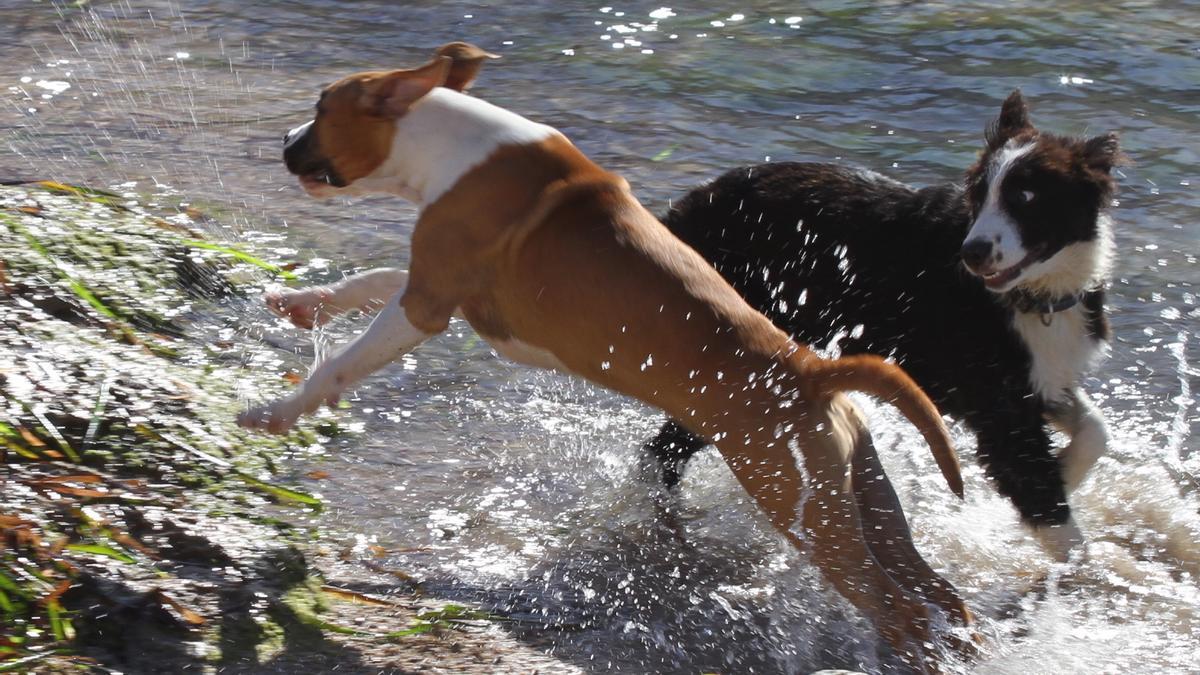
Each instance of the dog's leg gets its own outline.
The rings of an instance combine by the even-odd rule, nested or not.
[[[1050,421],[1058,428],[1071,437],[1068,445],[1061,450],[1058,456],[1063,484],[1066,494],[1072,493],[1086,477],[1089,471],[1106,452],[1109,439],[1109,433],[1103,415],[1080,389],[1071,390],[1068,399],[1052,407],[1049,412]],[[1034,533],[1040,544],[1059,562],[1069,562],[1073,551],[1081,550],[1085,537],[1071,516],[1064,523],[1047,526],[1036,526]]]
[[[855,503],[848,478],[839,484],[823,483],[802,508],[802,524],[813,551],[812,560],[836,589],[871,620],[885,639],[906,664],[916,672],[925,672],[931,665],[933,640],[927,606],[919,598],[912,596],[890,576],[874,555],[862,533],[861,512]]]
[[[1068,494],[1074,491],[1085,478],[1092,467],[1106,452],[1110,436],[1103,416],[1082,390],[1076,389],[1071,392],[1069,400],[1051,410],[1051,421],[1072,438],[1059,454],[1059,460],[1062,466],[1064,484]]]
[[[977,432],[977,452],[990,478],[994,481],[999,492],[1010,499],[1017,508],[1024,523],[1032,527],[1034,536],[1048,553],[1059,562],[1068,562],[1072,551],[1085,543],[1082,534],[1075,522],[1068,504],[1060,460],[1052,454],[1051,443],[1041,414],[977,414],[973,420],[968,412],[968,419]]]
[[[774,437],[775,424],[790,425],[794,419],[775,420],[779,414],[765,414],[773,422],[747,430],[723,433],[717,444],[741,484],[770,518],[772,524],[800,549],[812,551],[812,560],[838,591],[871,620],[900,657],[916,672],[926,672],[930,666],[932,643],[928,613],[925,604],[898,585],[875,558],[865,540],[851,482],[850,457],[853,450],[847,433],[852,423],[831,409],[810,411],[803,419],[808,431],[793,437],[803,454],[804,474],[800,471],[785,438]]]
[[[323,403],[333,405],[347,387],[415,348],[434,334],[421,330],[410,323],[397,295],[387,302],[365,331],[329,358],[317,364],[307,379],[291,394],[269,405],[249,409],[239,416],[238,423],[247,428],[264,429],[273,433],[283,433],[289,430],[301,415],[313,412]]]
[[[707,440],[690,432],[674,420],[668,420],[659,431],[657,435],[643,446],[643,451],[653,457],[659,468],[663,484],[669,489],[675,487],[680,481],[682,471],[689,458],[708,444]]]
[[[390,268],[380,268],[351,276],[330,285],[308,287],[301,289],[285,289],[269,292],[264,297],[264,301],[273,312],[289,320],[298,327],[309,329],[327,322],[335,316],[351,310],[372,311],[404,289],[408,281],[408,272]]]
[[[883,468],[862,414],[848,399],[837,397],[832,404],[857,426],[855,430],[852,481],[867,545],[886,570],[898,583],[912,594],[927,598],[962,625],[970,625],[973,620],[962,598],[951,584],[932,569],[915,548],[911,532],[899,500]]]

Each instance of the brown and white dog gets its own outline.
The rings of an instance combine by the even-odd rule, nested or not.
[[[404,196],[422,207],[413,235],[410,271],[374,270],[329,286],[272,294],[267,303],[298,325],[310,326],[349,308],[369,309],[386,298],[367,330],[315,368],[291,395],[241,414],[241,425],[281,433],[353,384],[446,329],[452,316],[460,315],[501,354],[519,362],[569,372],[662,409],[717,445],[737,479],[786,538],[810,555],[832,584],[871,620],[908,666],[918,671],[938,667],[926,600],[965,625],[971,616],[953,587],[930,569],[915,550],[899,504],[883,472],[859,411],[839,391],[862,390],[894,403],[924,434],[952,491],[962,493],[957,459],[936,408],[899,368],[871,355],[826,361],[788,337],[749,305],[694,251],[679,241],[636,200],[625,180],[593,164],[559,132],[445,86],[455,60],[440,56],[417,69],[358,73],[323,90],[314,120],[285,136],[285,162],[307,192],[317,198],[380,192]]]

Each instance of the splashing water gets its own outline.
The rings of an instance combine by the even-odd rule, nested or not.
[[[321,203],[304,198],[279,162],[281,132],[307,119],[318,87],[353,70],[416,64],[439,42],[465,38],[510,56],[485,70],[475,93],[560,128],[603,165],[625,174],[653,211],[726,168],[764,158],[842,160],[920,184],[955,179],[973,159],[984,126],[1008,90],[1022,86],[1041,127],[1071,133],[1119,130],[1134,163],[1121,170],[1117,266],[1111,298],[1116,339],[1111,356],[1085,384],[1113,427],[1113,446],[1072,500],[1090,543],[1087,559],[1075,570],[1056,569],[1021,529],[1011,507],[988,486],[971,454],[973,439],[958,431],[969,498],[960,505],[942,487],[938,471],[914,433],[891,408],[861,398],[884,463],[910,517],[921,552],[966,594],[988,639],[981,659],[961,668],[986,673],[1196,671],[1200,626],[1200,472],[1197,344],[1196,149],[1195,91],[1195,19],[1184,10],[1079,4],[998,9],[985,3],[919,6],[854,2],[797,16],[762,3],[617,6],[569,10],[550,2],[402,7],[387,2],[249,4],[211,1],[183,4],[132,1],[90,8],[0,7],[0,49],[10,67],[0,117],[8,178],[49,178],[108,187],[177,208],[201,203],[212,216],[188,224],[246,240],[306,264],[296,272],[326,279],[365,265],[405,265],[413,210],[395,199]],[[658,414],[569,378],[523,370],[499,360],[460,323],[449,332],[349,395],[364,434],[343,439],[340,455],[316,459],[333,477],[322,484],[332,521],[395,550],[384,563],[425,577],[432,592],[484,603],[526,620],[523,637],[585,667],[621,671],[803,672],[820,667],[890,668],[869,626],[823,583],[818,572],[774,536],[714,453],[702,454],[690,467],[678,499],[667,499],[643,477],[636,449],[660,422]],[[277,367],[302,368],[312,342],[322,348],[362,327],[353,319],[340,320],[313,336],[295,334],[249,303],[238,340],[266,339],[282,347]],[[1116,51],[1106,37],[1117,20],[1130,31]]]

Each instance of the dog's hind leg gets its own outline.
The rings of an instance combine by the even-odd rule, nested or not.
[[[972,618],[962,598],[951,584],[932,569],[916,549],[908,523],[896,494],[883,468],[862,414],[847,398],[839,397],[834,399],[832,405],[843,410],[844,417],[856,427],[853,431],[852,483],[862,522],[863,534],[869,548],[885,569],[899,584],[911,593],[928,599],[962,625],[970,625]]]
[[[897,654],[917,673],[935,669],[928,609],[921,599],[910,594],[892,578],[874,556],[865,539],[851,481],[850,459],[853,449],[848,433],[853,423],[840,411],[819,403],[803,417],[803,429],[776,438],[774,422],[748,430],[723,430],[717,444],[737,479],[768,516],[774,526],[802,551],[811,551],[812,560],[838,592],[870,619]],[[790,447],[795,447],[802,452],[804,472],[798,467]],[[774,420],[786,426],[793,420]]]
[[[380,268],[353,275],[333,284],[295,289],[285,289],[268,292],[263,299],[271,311],[289,320],[298,327],[309,328],[324,324],[337,315],[351,310],[374,311],[405,288],[408,282],[408,272],[391,268]]]

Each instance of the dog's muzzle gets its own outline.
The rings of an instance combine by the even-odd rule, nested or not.
[[[979,271],[989,262],[993,254],[994,245],[992,241],[981,237],[977,237],[964,242],[960,252],[962,260],[967,267],[974,271]]]
[[[285,134],[283,139],[285,151],[297,141],[306,136],[308,131],[313,126],[313,121],[312,121],[290,130]]]
[[[304,181],[315,183],[323,183],[336,187],[344,187],[348,184],[339,176],[328,159],[320,155],[315,142],[315,134],[312,130],[312,121],[286,132],[283,139],[284,145],[283,159],[289,172],[300,177]]]

